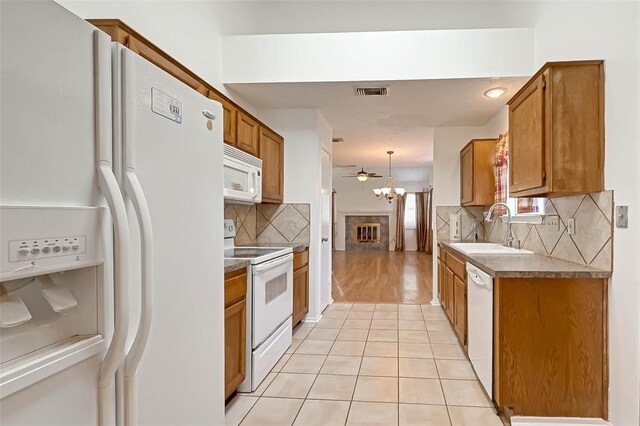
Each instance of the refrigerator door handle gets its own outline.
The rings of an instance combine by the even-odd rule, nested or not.
[[[150,332],[152,320],[152,300],[154,276],[154,248],[151,216],[143,189],[133,169],[127,169],[125,173],[125,190],[134,207],[140,229],[141,253],[141,316],[137,332],[131,348],[126,357],[124,374],[125,378],[125,416],[127,425],[137,425],[137,394],[135,378],[136,372],[145,350]]]
[[[129,321],[129,230],[126,209],[122,193],[112,169],[112,148],[111,93],[111,47],[110,37],[96,28],[94,32],[94,64],[96,84],[95,114],[96,118],[96,164],[98,185],[107,202],[114,225],[114,314],[113,333],[111,341],[100,366],[99,375],[99,417],[101,426],[116,424],[115,376],[119,366],[124,361]]]
[[[117,308],[114,315],[114,329],[111,342],[100,367],[99,381],[100,393],[101,424],[112,424],[114,414],[115,402],[112,388],[115,381],[115,374],[124,357],[128,329],[129,313],[128,289],[129,283],[129,230],[125,205],[121,192],[109,163],[100,162],[97,166],[98,174],[98,184],[107,201],[114,223],[115,245],[114,249],[115,265],[114,294],[114,304]]]

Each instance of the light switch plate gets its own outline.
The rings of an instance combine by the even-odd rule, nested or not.
[[[574,219],[573,217],[568,219],[567,227],[568,235],[575,235],[576,230],[575,229],[575,217]]]
[[[628,228],[628,206],[616,206],[616,227],[619,228]]]

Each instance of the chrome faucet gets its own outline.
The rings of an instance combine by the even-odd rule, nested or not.
[[[507,211],[508,217],[508,229],[505,246],[509,247],[513,247],[515,238],[514,240],[512,229],[512,218],[511,211],[509,207],[506,203],[499,202],[492,205],[489,210],[485,216],[485,221],[491,221],[491,217],[493,212],[496,207],[501,206],[505,207]]]

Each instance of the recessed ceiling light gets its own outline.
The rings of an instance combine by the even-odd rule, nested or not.
[[[485,96],[491,98],[497,98],[503,95],[507,90],[506,88],[500,87],[495,87],[487,90],[484,93]]]

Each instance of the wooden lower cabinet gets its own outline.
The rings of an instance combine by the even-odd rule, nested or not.
[[[454,308],[453,306],[454,319],[453,323],[455,331],[461,344],[466,347],[467,343],[467,284],[465,281],[454,275],[454,282],[453,286],[454,298]]]
[[[238,387],[244,381],[246,374],[246,325],[247,311],[246,302],[247,280],[246,269],[225,274],[225,322],[224,326],[225,332],[225,398],[228,398]]]
[[[499,278],[494,281],[494,400],[503,411],[523,416],[564,417],[590,417],[608,419],[607,328],[607,280],[587,278]]]
[[[451,323],[462,346],[466,349],[467,345],[467,294],[466,271],[465,262],[459,259],[454,255],[447,251],[440,249],[440,256],[438,260],[438,287],[439,297],[442,305],[448,318]]]
[[[454,278],[455,276],[453,272],[449,267],[445,266],[445,273],[444,280],[445,288],[444,286],[445,300],[445,310],[452,324],[454,320],[454,296],[455,298],[454,289]]]
[[[293,306],[292,325],[295,326],[302,320],[309,310],[309,277],[308,254],[308,250],[299,253],[295,253],[294,258],[293,287]]]

